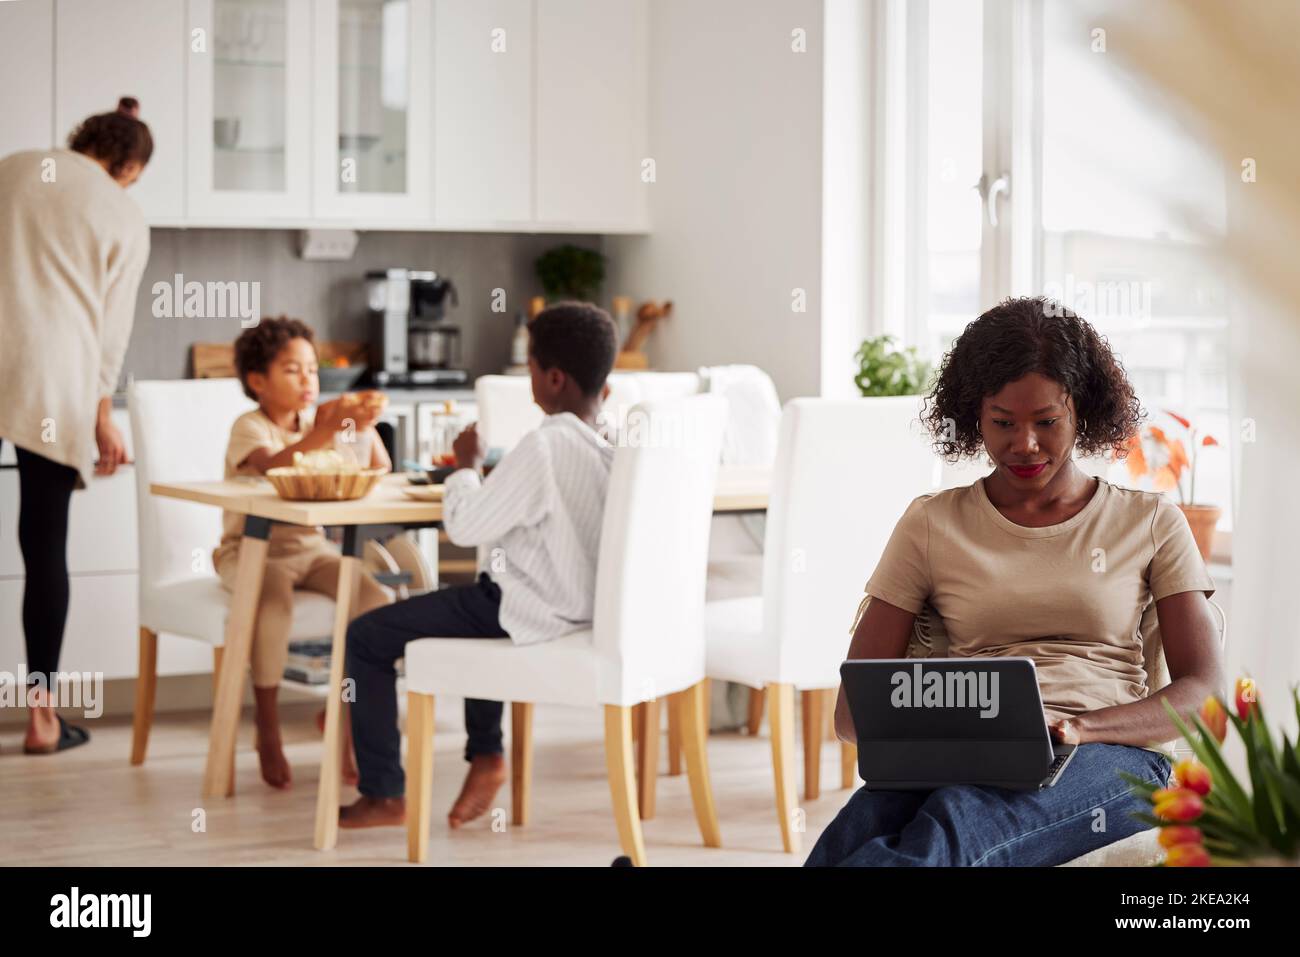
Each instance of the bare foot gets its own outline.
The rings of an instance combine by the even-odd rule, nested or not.
[[[60,728],[56,711],[49,703],[49,694],[42,689],[32,689],[29,693],[28,727],[24,741],[24,748],[34,750],[42,750],[52,747],[60,738]]]
[[[279,790],[291,787],[292,777],[289,763],[283,752],[277,705],[278,687],[260,688],[254,687],[256,738],[261,774],[267,784]]]
[[[290,765],[283,751],[278,734],[272,739],[264,733],[260,733],[257,745],[261,775],[267,784],[278,789],[287,789],[291,787],[292,777]]]
[[[471,760],[470,767],[461,791],[448,816],[449,827],[456,829],[486,813],[492,806],[495,795],[506,779],[506,773],[504,756],[500,754],[474,756]]]
[[[363,796],[351,805],[341,807],[339,811],[339,828],[352,829],[386,826],[400,826],[405,824],[405,797],[380,798]]]

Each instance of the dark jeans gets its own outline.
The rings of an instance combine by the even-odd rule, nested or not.
[[[400,758],[400,733],[397,726],[396,661],[404,656],[408,641],[429,637],[509,638],[499,625],[500,587],[483,573],[475,584],[438,590],[368,612],[350,623],[347,634],[346,671],[355,682],[355,700],[351,706],[351,719],[361,794],[372,797],[395,797],[404,795],[405,780]],[[468,737],[465,760],[481,754],[499,754],[503,751],[501,702],[466,698],[464,711]]]
[[[70,499],[77,479],[77,470],[16,447],[19,478],[20,501],[17,530],[25,571],[22,617],[30,681],[57,672],[69,602],[69,583],[67,565],[67,542]]]
[[[965,785],[944,787],[930,792],[857,791],[819,838],[805,866],[1055,866],[1147,828],[1132,817],[1133,812],[1150,808],[1134,796],[1118,772],[1122,770],[1163,787],[1170,777],[1170,763],[1161,755],[1137,747],[1092,743],[1081,745],[1055,786],[1029,793]]]

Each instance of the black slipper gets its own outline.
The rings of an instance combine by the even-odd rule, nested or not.
[[[81,727],[67,724],[61,716],[57,716],[59,721],[60,733],[59,738],[55,744],[41,748],[30,748],[24,744],[24,753],[30,755],[50,754],[71,749],[86,743],[91,739],[88,731]]]

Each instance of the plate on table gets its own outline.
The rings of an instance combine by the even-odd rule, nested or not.
[[[434,485],[414,485],[408,484],[401,487],[402,493],[408,498],[416,501],[429,502],[442,501],[444,493],[444,486],[440,484]]]

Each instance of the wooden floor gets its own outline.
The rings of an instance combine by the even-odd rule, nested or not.
[[[260,781],[247,711],[241,729],[234,799],[200,800],[209,718],[207,713],[158,716],[144,767],[129,766],[130,726],[128,718],[85,722],[94,737],[88,745],[58,756],[23,756],[21,729],[0,730],[0,865],[406,865],[404,828],[341,831],[337,850],[319,853],[312,848],[313,820],[321,742],[312,717],[319,705],[303,704],[284,708],[286,752],[293,766],[294,784],[288,792],[273,791]],[[433,822],[429,858],[430,865],[528,866],[543,865],[607,866],[619,852],[603,757],[603,724],[597,711],[537,706],[535,720],[534,824],[518,829],[509,828],[509,785],[499,793],[498,830],[488,815],[456,833],[447,829],[445,816],[464,778],[463,729],[440,725],[435,741]],[[767,725],[758,739],[742,734],[711,734],[707,751],[724,844],[720,850],[701,846],[685,776],[667,777],[664,757],[655,819],[643,824],[650,866],[793,866],[799,864],[850,793],[839,789],[839,745],[823,744],[822,796],[807,805],[803,853],[783,855],[775,809]],[[460,703],[439,699],[440,718]],[[354,800],[356,791],[344,786],[343,801]],[[194,826],[204,816],[205,831]]]

